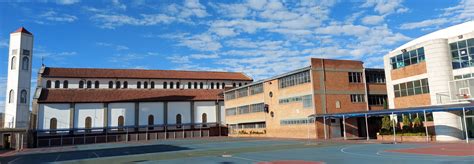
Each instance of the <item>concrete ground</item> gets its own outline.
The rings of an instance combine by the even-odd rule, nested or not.
[[[195,164],[204,163],[308,163],[362,163],[366,164],[377,163],[414,163],[419,164],[430,163],[474,163],[474,144],[458,143],[444,144],[410,143],[389,144],[367,141],[326,141],[286,139],[251,138],[237,138],[215,137],[217,138],[173,140],[159,140],[143,142],[135,142],[86,145],[80,145],[65,147],[31,149],[21,152],[0,156],[0,163],[43,163],[47,162],[70,163],[191,163]]]

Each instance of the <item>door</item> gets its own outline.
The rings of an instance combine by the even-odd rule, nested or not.
[[[11,147],[11,135],[9,134],[4,134],[3,139],[3,144],[5,149],[10,149]]]

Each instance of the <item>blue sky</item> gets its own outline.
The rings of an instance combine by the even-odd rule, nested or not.
[[[256,79],[260,79],[309,65],[309,57],[362,60],[367,67],[382,67],[382,55],[412,39],[445,27],[474,19],[474,0],[418,0],[414,1],[396,0],[333,0],[311,1],[278,1],[260,0],[238,1],[200,1],[196,0],[178,1],[169,0],[153,1],[142,0],[130,1],[92,1],[68,0],[48,1],[44,0],[39,2],[23,1],[0,2],[0,70],[0,109],[3,109],[7,63],[9,34],[20,26],[24,26],[35,35],[33,69],[33,82],[43,56],[46,66],[58,67],[142,68],[149,69],[170,69],[236,71],[244,72]]]

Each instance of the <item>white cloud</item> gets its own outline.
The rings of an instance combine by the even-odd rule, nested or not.
[[[56,0],[57,5],[58,4],[65,5],[70,5],[80,2],[80,0]]]
[[[7,48],[9,45],[8,40],[4,39],[3,39],[1,40],[0,41],[0,48]]]
[[[142,26],[148,26],[160,24],[167,24],[171,23],[176,20],[174,18],[164,14],[142,14],[140,18],[137,18],[121,14],[97,14],[92,17],[92,19],[97,21],[101,23],[100,27],[104,28],[113,29],[119,26],[127,25]]]
[[[374,7],[374,11],[378,12],[380,14],[388,14],[396,12],[406,12],[407,10],[402,4],[404,0],[368,0],[361,6],[364,7]]]
[[[442,25],[449,22],[450,21],[446,18],[439,18],[435,19],[430,19],[418,22],[406,23],[401,25],[400,28],[401,29],[413,29],[425,27],[436,26]]]
[[[123,10],[126,10],[127,8],[127,6],[119,1],[120,0],[113,0],[111,1],[113,6],[116,8]]]
[[[116,50],[119,51],[124,50],[128,50],[129,48],[129,47],[121,45],[117,45],[109,43],[101,42],[97,42],[96,45],[101,46],[107,47],[111,47]]]
[[[383,16],[375,15],[367,15],[369,16],[364,16],[366,17],[362,18],[362,23],[368,25],[376,25],[382,23],[384,21],[384,17]]]
[[[422,21],[412,22],[406,23],[401,25],[400,29],[413,29],[431,27],[436,27],[433,29],[437,29],[437,27],[447,24],[453,24],[474,20],[474,0],[461,0],[458,5],[442,9],[443,13],[443,14],[438,15],[436,18],[428,19]],[[428,29],[432,29],[434,28],[430,28]]]
[[[216,53],[212,54],[194,54],[190,55],[190,58],[195,59],[212,59],[219,58],[219,55]]]
[[[67,14],[61,14],[56,12],[52,10],[45,12],[39,15],[39,18],[41,18],[48,21],[61,22],[68,22],[68,23],[76,21],[78,18],[76,16]],[[40,23],[39,21],[38,23]]]
[[[165,58],[168,59],[170,62],[180,64],[190,64],[191,62],[188,56],[183,56],[175,55],[173,56],[169,56]]]
[[[251,8],[255,10],[259,10],[264,9],[262,8],[266,5],[267,1],[268,0],[248,0],[247,3],[247,5]]]

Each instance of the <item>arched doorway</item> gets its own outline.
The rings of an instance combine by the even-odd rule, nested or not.
[[[153,130],[154,128],[154,116],[153,115],[149,115],[148,118],[148,128],[149,130]]]
[[[119,116],[118,119],[118,125],[117,123],[118,129],[119,131],[123,131],[124,123],[124,117],[123,116]]]
[[[207,127],[207,115],[208,114],[204,113],[202,115],[202,127]]]
[[[55,118],[51,118],[50,121],[50,126],[49,130],[50,128],[50,133],[52,134],[56,134],[57,124],[57,119]]]
[[[92,125],[92,121],[91,117],[86,117],[85,122],[85,129],[86,133],[90,133],[91,131]]]
[[[181,128],[182,126],[181,127],[182,122],[182,118],[181,114],[177,114],[176,117],[176,126],[177,128]]]

